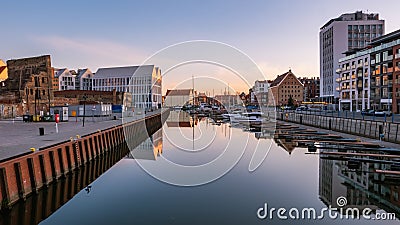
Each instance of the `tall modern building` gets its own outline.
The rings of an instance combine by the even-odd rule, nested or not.
[[[333,102],[335,98],[337,98],[339,93],[336,90],[338,86],[336,79],[340,76],[336,73],[336,69],[339,68],[339,59],[343,57],[343,53],[366,47],[372,39],[382,36],[384,33],[385,27],[384,29],[385,21],[379,19],[379,14],[375,13],[364,13],[361,11],[356,11],[358,12],[343,14],[336,18],[332,19],[320,28],[320,91],[320,96],[326,101]]]

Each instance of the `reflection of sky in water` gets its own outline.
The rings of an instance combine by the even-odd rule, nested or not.
[[[398,221],[382,221],[346,220],[328,220],[319,221],[297,220],[279,221],[259,220],[256,216],[257,209],[267,202],[269,206],[277,208],[281,207],[292,208],[315,207],[317,211],[325,206],[319,198],[319,159],[317,155],[305,155],[306,149],[298,148],[290,154],[273,142],[269,156],[255,172],[248,172],[248,166],[258,140],[250,133],[242,132],[240,128],[231,128],[226,124],[218,126],[202,121],[197,125],[203,128],[202,135],[207,141],[212,140],[208,148],[197,152],[184,151],[175,147],[180,144],[189,149],[193,146],[188,140],[172,144],[169,139],[192,137],[192,127],[181,128],[164,126],[163,133],[162,156],[174,162],[189,165],[195,165],[210,161],[220,155],[229,141],[236,147],[248,137],[248,145],[243,156],[237,165],[228,173],[220,179],[205,185],[194,187],[179,187],[166,184],[155,179],[142,170],[134,159],[123,159],[93,183],[91,192],[87,194],[83,190],[45,221],[41,224],[195,224],[323,224],[398,224]],[[197,126],[194,133],[194,137],[199,137],[200,133]],[[206,144],[199,141],[195,143],[195,148]],[[157,164],[160,157],[155,160],[146,160],[147,162]],[[261,142],[268,143],[272,140],[260,139]],[[232,151],[239,150],[232,147]]]

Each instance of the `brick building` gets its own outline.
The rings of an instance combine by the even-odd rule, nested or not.
[[[51,60],[50,55],[19,59],[7,60],[8,78],[4,81],[4,86],[0,87],[0,101],[3,117],[5,114],[5,109],[12,108],[12,116],[20,116],[26,113],[35,114],[36,115],[49,112],[49,109],[52,103],[53,97]]]
[[[100,103],[118,105],[123,105],[131,107],[132,103],[132,94],[127,92],[107,91],[101,91],[79,90],[66,90],[62,91],[54,91],[54,99],[53,103],[57,106],[70,105],[74,105],[83,104],[84,101],[86,101],[86,104],[96,104]]]
[[[297,77],[293,74],[291,70],[281,75],[278,75],[276,79],[270,84],[270,87],[268,99],[270,106],[277,105],[275,106],[287,105],[290,98],[292,98],[294,105],[299,105],[304,99],[304,86]]]
[[[304,86],[304,101],[311,101],[315,100],[315,98],[319,97],[320,87],[320,81],[319,77],[315,77],[307,78],[309,77],[304,77],[299,79]]]

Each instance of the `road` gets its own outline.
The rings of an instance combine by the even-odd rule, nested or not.
[[[393,114],[393,116],[386,116],[388,117],[380,116],[382,117],[374,116],[365,116],[361,115],[361,112],[340,111],[312,111],[308,110],[306,111],[286,110],[278,110],[281,112],[288,112],[302,114],[307,114],[327,116],[334,117],[346,118],[359,119],[375,121],[382,121],[400,123],[400,114]]]

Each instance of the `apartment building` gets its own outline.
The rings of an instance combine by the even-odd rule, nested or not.
[[[379,14],[375,13],[364,13],[358,10],[357,12],[344,14],[336,18],[330,20],[320,28],[320,84],[320,97],[329,102],[333,102],[339,97],[339,93],[336,90],[339,84],[336,80],[340,76],[336,73],[336,69],[339,68],[339,59],[343,57],[343,53],[348,51],[361,49],[367,46],[372,39],[382,36],[385,31],[385,21],[379,19]]]
[[[339,86],[337,89],[340,97],[340,109],[353,111],[358,110],[362,110],[370,108],[377,110],[391,111],[398,114],[400,110],[400,29],[388,34],[372,40],[368,47],[362,50],[355,51],[339,60],[339,67],[337,70],[338,75],[337,82]]]
[[[371,108],[388,111],[392,111],[395,113],[399,113],[400,103],[399,77],[400,45],[400,29],[384,36],[374,39],[371,43],[371,50],[370,54],[371,62]]]
[[[365,49],[364,51],[354,52],[352,55],[349,51],[349,55],[339,60],[339,67],[336,71],[339,76],[336,80],[338,84],[337,90],[339,94],[339,110],[359,111],[371,108],[370,107],[370,98],[371,94],[370,89],[370,51]]]

